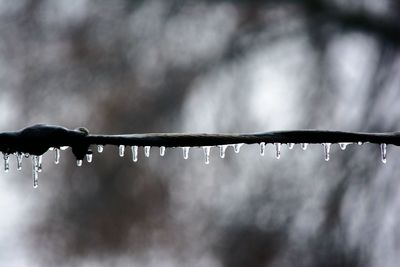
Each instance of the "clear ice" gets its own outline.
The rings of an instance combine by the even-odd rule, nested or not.
[[[329,161],[330,157],[330,153],[331,143],[325,143],[323,144],[324,150],[324,157],[325,161]]]
[[[17,161],[17,170],[21,170],[22,168],[22,161],[23,157],[22,153],[18,153],[20,152],[16,153]]]
[[[5,152],[3,156],[4,158],[4,168],[5,172],[8,172],[9,170],[9,155],[6,153]]]
[[[190,158],[189,157],[189,151],[190,147],[182,147],[183,154],[183,158],[186,159]]]
[[[261,142],[260,145],[260,155],[263,156],[265,155],[265,150],[266,146],[265,142]]]
[[[150,155],[150,149],[151,147],[150,146],[146,146],[145,145],[144,150],[145,157],[149,157]]]
[[[387,145],[384,143],[380,145],[381,155],[381,159],[383,163],[386,163],[387,161]]]
[[[162,158],[165,154],[166,149],[165,146],[161,146],[160,149],[160,156],[162,156]]]
[[[119,145],[119,155],[120,157],[124,157],[125,151],[125,146],[123,145]]]
[[[60,160],[60,149],[56,148],[54,149],[55,153],[55,162],[54,160],[55,164],[59,164]]]
[[[281,155],[281,144],[279,143],[275,143],[276,153],[276,158],[279,159],[280,159]]]
[[[205,164],[209,164],[210,160],[210,153],[211,147],[209,146],[204,146],[203,149],[205,157]]]
[[[221,158],[225,158],[225,153],[228,146],[226,145],[221,145],[219,146],[220,150],[220,156]]]
[[[138,158],[138,146],[132,146],[131,149],[132,154],[132,158],[133,162],[137,162]]]
[[[243,145],[243,143],[237,143],[239,144],[234,144],[233,147],[234,147],[234,151],[235,153],[239,153],[240,151],[240,149]]]

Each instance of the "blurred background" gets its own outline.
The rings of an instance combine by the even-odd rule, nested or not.
[[[62,0],[0,0],[0,131],[16,130],[35,123],[57,124],[72,128],[85,126],[93,133],[200,132],[217,133],[252,132],[294,129],[322,129],[382,132],[399,130],[400,68],[400,3],[395,0],[362,0],[244,1],[118,0],[114,1]],[[183,160],[181,149],[167,149],[166,156],[160,158],[158,149],[152,147],[150,158],[145,158],[141,149],[138,163],[132,163],[130,153],[120,159],[117,147],[106,147],[102,154],[94,153],[93,162],[78,168],[70,150],[62,151],[60,165],[54,165],[51,151],[45,154],[39,189],[32,189],[30,160],[25,159],[22,172],[16,172],[14,157],[9,174],[0,170],[0,266],[192,266],[196,267],[275,266],[397,266],[400,259],[400,150],[389,145],[387,165],[381,164],[378,144],[350,145],[344,152],[333,144],[330,162],[324,162],[322,145],[312,145],[304,152],[297,144],[292,151],[283,145],[281,160],[274,159],[274,148],[268,144],[266,156],[260,157],[259,146],[243,146],[239,155],[228,147],[226,159],[220,159],[216,147],[211,150],[211,164],[205,165],[202,149],[191,149],[189,160]]]

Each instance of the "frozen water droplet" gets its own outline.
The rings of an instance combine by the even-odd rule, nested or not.
[[[203,149],[205,157],[205,164],[209,164],[210,160],[210,153],[211,147],[209,146],[204,146]]]
[[[42,155],[36,157],[39,159],[37,161],[37,170],[38,172],[42,172]]]
[[[363,142],[359,141],[357,144],[361,146],[362,144],[363,146]]]
[[[88,161],[89,163],[92,162],[93,156],[93,154],[91,153],[90,153],[86,154],[87,163]]]
[[[65,150],[68,149],[68,146],[61,146],[60,148],[61,150]]]
[[[220,150],[220,156],[221,158],[225,158],[225,153],[228,146],[226,145],[221,145],[219,146]]]
[[[260,155],[263,156],[265,155],[265,150],[266,146],[265,142],[261,142],[260,145]]]
[[[55,148],[54,152],[55,150],[55,162],[54,160],[55,164],[59,164],[60,160],[60,150],[57,148]]]
[[[293,143],[289,143],[287,144],[289,149],[293,149],[295,144]]]
[[[30,154],[28,153],[26,153],[24,154],[25,158],[29,158],[30,156]]]
[[[97,149],[98,153],[102,153],[104,149],[104,146],[102,145],[97,145]]]
[[[16,153],[17,161],[17,170],[21,170],[22,168],[22,163],[23,155],[20,153]]]
[[[273,144],[275,145],[276,151],[276,158],[279,159],[280,159],[281,155],[281,145],[282,144],[278,143]]]
[[[132,161],[135,162],[137,162],[138,158],[138,146],[131,146],[132,157]]]
[[[348,143],[339,143],[339,145],[341,149],[341,150],[345,150],[347,147]]]
[[[33,183],[33,187],[36,188],[38,187],[38,156],[32,156],[32,173]]]
[[[119,155],[120,157],[124,157],[125,150],[125,146],[123,145],[119,145]]]
[[[301,146],[302,149],[305,150],[307,149],[308,145],[308,143],[302,143]]]
[[[161,146],[160,149],[160,155],[162,158],[165,154],[166,149],[165,146]]]
[[[9,155],[6,153],[5,152],[3,156],[4,158],[4,171],[7,172],[9,171]]]
[[[77,160],[76,162],[78,167],[81,167],[83,162],[83,160]]]
[[[325,143],[323,144],[324,148],[324,157],[325,161],[329,161],[330,157],[330,153],[331,143]]]
[[[146,146],[145,145],[144,150],[145,157],[149,157],[150,155],[150,149],[151,147],[150,146]]]
[[[381,159],[383,163],[386,163],[387,161],[387,146],[384,142],[383,144],[380,144],[381,155]]]
[[[183,154],[183,158],[186,159],[188,159],[189,155],[189,151],[190,147],[182,147]]]
[[[243,143],[238,143],[240,144],[236,144],[232,145],[234,146],[234,151],[235,153],[239,153],[240,151],[240,149],[243,145]]]

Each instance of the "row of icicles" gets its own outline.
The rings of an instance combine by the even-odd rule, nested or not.
[[[42,156],[31,155],[32,165],[33,188],[38,188],[38,173],[42,171]],[[225,158],[225,154],[226,150],[229,146],[233,147],[235,153],[239,153],[243,142],[238,144],[222,145],[218,145],[221,158]],[[14,153],[17,160],[17,170],[22,170],[22,161],[24,155],[28,159],[30,155],[26,153]],[[381,158],[381,162],[386,163],[387,157],[387,144],[380,144]],[[329,161],[330,157],[330,151],[332,143],[323,143],[325,161]],[[203,146],[202,148],[204,152],[205,160],[205,164],[210,164],[210,153],[212,146]],[[54,160],[55,164],[59,164],[60,160],[60,149],[64,150],[69,147],[62,147],[60,148],[49,148],[55,151],[55,158]],[[138,162],[138,154],[139,146],[131,146],[132,158],[133,162]],[[9,154],[3,152],[4,158],[4,168],[5,172],[9,172]],[[281,156],[281,143],[274,143],[275,149],[275,156],[278,160]],[[182,147],[183,158],[188,160],[190,147]],[[265,156],[266,142],[260,142],[260,155]],[[125,145],[119,145],[119,156],[124,158],[125,152]],[[144,153],[145,157],[150,157],[150,146],[144,146]],[[162,145],[159,149],[160,156],[164,156],[166,151],[166,147]],[[354,143],[339,143],[340,149],[345,150],[348,145]],[[92,153],[87,153],[86,158],[87,162],[92,162]],[[103,153],[104,145],[97,145],[97,150],[99,153]],[[301,143],[301,149],[306,150],[308,145],[307,143]],[[295,144],[293,143],[287,143],[288,149],[293,149]],[[77,160],[77,166],[82,166],[83,160]],[[362,142],[358,142],[358,145],[362,145]]]

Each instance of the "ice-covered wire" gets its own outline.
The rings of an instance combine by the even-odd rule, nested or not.
[[[91,134],[84,128],[80,128],[73,130],[58,126],[39,124],[13,132],[4,132],[0,133],[0,151],[7,154],[16,153],[27,153],[33,155],[42,155],[49,149],[53,147],[56,148],[67,146],[71,147],[74,154],[78,160],[83,159],[86,154],[90,153],[90,145],[141,146],[174,147],[201,147],[243,143],[248,144],[263,143],[312,144],[319,143],[324,144],[329,143],[368,143],[400,145],[400,132],[380,133],[367,133],[319,130],[306,130],[280,131],[257,133],[233,134],[208,134],[202,133],[196,134],[174,133],[122,134],[124,135],[107,135]]]

